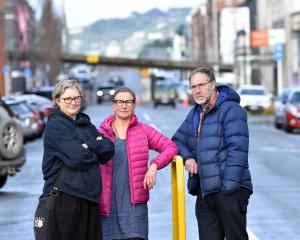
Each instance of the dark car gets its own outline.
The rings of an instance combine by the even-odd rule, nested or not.
[[[25,94],[33,94],[45,97],[51,100],[52,100],[52,93],[54,89],[54,86],[43,86],[45,87],[36,88],[25,92]]]
[[[52,100],[52,93],[54,89],[54,86],[43,86],[45,87],[36,88],[25,92],[25,94],[32,94],[44,97],[50,99],[48,100]],[[83,110],[85,109],[87,105],[86,96],[86,90],[84,86],[82,84],[83,96],[83,100],[81,104],[81,110]],[[50,110],[49,114],[51,112]]]
[[[156,81],[154,88],[153,100],[155,109],[158,105],[171,105],[174,109],[176,106],[177,92],[175,86],[164,81]]]
[[[35,137],[39,135],[40,133],[39,126],[37,120],[34,115],[34,114],[29,108],[24,101],[19,101],[14,98],[3,98],[3,100],[7,106],[13,114],[14,117],[18,120],[21,125],[22,129],[25,139],[30,139]]]
[[[41,118],[44,118],[45,122],[52,111],[53,109],[53,104],[51,100],[45,97],[33,94],[22,94],[24,95],[19,95],[15,97],[18,100],[25,101],[33,108],[41,112],[42,114]]]
[[[110,84],[113,86],[118,87],[124,86],[124,80],[121,76],[117,75],[113,75],[109,77],[108,82]]]
[[[25,149],[23,145],[23,136],[22,129],[20,125],[13,117],[13,115],[7,107],[5,103],[0,99],[0,189],[6,183],[8,176],[13,176],[20,170],[22,166],[25,162]]]
[[[99,86],[96,93],[97,95],[97,103],[99,104],[104,101],[111,101],[113,96],[115,92],[115,89],[116,87],[112,85],[102,85],[104,86]]]

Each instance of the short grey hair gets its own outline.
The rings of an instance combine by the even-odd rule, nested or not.
[[[80,83],[76,80],[68,79],[66,80],[64,80],[60,81],[56,84],[52,93],[52,100],[54,107],[58,107],[56,100],[60,98],[60,96],[64,94],[64,93],[68,88],[77,89],[80,94],[81,97],[82,95],[82,87]]]
[[[209,82],[216,80],[215,79],[214,71],[212,69],[205,67],[202,67],[198,68],[194,70],[190,73],[189,77],[188,79],[190,84],[191,79],[193,76],[194,75],[197,73],[202,73],[207,75],[209,79]]]

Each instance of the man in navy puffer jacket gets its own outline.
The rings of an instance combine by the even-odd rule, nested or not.
[[[198,225],[199,239],[204,240],[241,240],[248,239],[246,228],[246,219],[247,207],[249,198],[252,193],[252,186],[251,177],[248,164],[248,158],[249,138],[247,120],[247,114],[243,108],[239,105],[240,97],[234,90],[226,86],[220,86],[216,87],[216,83],[213,70],[206,68],[198,68],[190,74],[189,81],[193,97],[196,103],[195,107],[191,110],[182,124],[172,138],[178,146],[181,155],[185,162],[185,167],[190,175],[197,174],[200,181],[196,203],[196,214]]]

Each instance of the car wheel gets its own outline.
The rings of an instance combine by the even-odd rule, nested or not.
[[[3,175],[5,176],[0,176],[0,188],[2,188],[5,184],[7,180],[7,175]]]
[[[0,156],[5,159],[12,159],[18,156],[23,146],[23,135],[22,130],[20,125],[13,120],[9,119],[0,119]]]

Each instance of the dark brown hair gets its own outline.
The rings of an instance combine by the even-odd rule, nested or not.
[[[115,91],[115,92],[113,96],[112,101],[114,101],[117,94],[123,92],[127,92],[131,94],[135,103],[136,99],[135,93],[129,88],[127,87],[121,87],[119,88]]]

